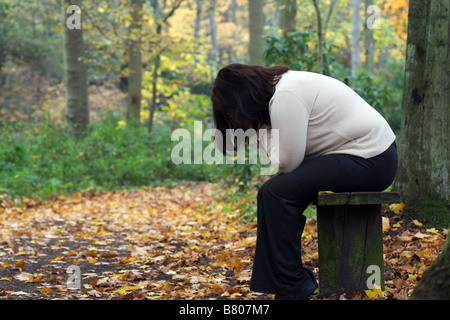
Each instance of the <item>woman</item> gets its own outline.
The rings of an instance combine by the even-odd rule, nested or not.
[[[393,182],[397,168],[397,152],[395,144],[395,134],[382,116],[344,83],[323,75],[307,72],[289,70],[286,66],[265,67],[232,64],[221,69],[215,81],[212,93],[213,115],[217,129],[226,137],[226,129],[251,129],[270,128],[269,138],[260,140],[260,145],[267,153],[271,162],[281,173],[271,178],[259,189],[257,199],[257,242],[250,290],[275,294],[277,299],[307,299],[318,287],[313,273],[301,265],[301,237],[306,219],[302,214],[319,191],[330,190],[336,192],[383,191]],[[278,130],[279,143],[270,138],[274,130]]]

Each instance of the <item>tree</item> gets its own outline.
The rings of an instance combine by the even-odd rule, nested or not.
[[[360,54],[361,50],[360,46],[361,34],[361,23],[360,14],[361,0],[352,0],[352,11],[353,9],[352,18],[352,26],[351,41],[352,45],[351,56],[351,73],[352,77],[355,77],[357,72],[361,66],[361,59]]]
[[[62,54],[60,43],[61,20],[63,19],[59,14],[55,16],[53,12],[60,12],[61,1],[46,0],[38,1],[22,1],[0,0],[0,117],[4,120],[13,122],[17,119],[16,115],[20,114],[24,116],[21,120],[29,120],[36,119],[37,112],[40,108],[40,99],[42,95],[42,90],[46,88],[45,80],[51,78],[59,80],[63,74],[61,66]],[[26,92],[26,97],[20,92],[21,88]],[[16,67],[21,68],[22,72],[17,72]]]
[[[184,0],[176,0],[169,11],[165,13],[166,5],[165,1],[162,6],[158,0],[152,0],[151,3],[154,12],[155,26],[156,35],[160,44],[162,40],[162,27],[166,24],[168,20],[175,12],[180,6]],[[161,53],[164,48],[155,48],[155,54],[153,64],[152,87],[152,100],[150,105],[150,109],[148,123],[147,128],[150,133],[152,131],[154,114],[156,109],[157,97],[157,86],[158,74],[160,66],[161,58]]]
[[[203,1],[205,0],[196,0],[196,14],[194,30],[194,40],[196,44],[199,40],[200,36],[200,27],[202,15],[202,11]]]
[[[0,32],[2,35],[2,37],[0,37],[0,88],[3,84],[4,80],[2,73],[2,69],[6,63],[7,57],[7,47],[8,43],[6,40],[8,37],[8,29],[4,23],[0,23]],[[7,5],[0,3],[0,19],[2,22],[6,21],[7,17]]]
[[[373,25],[368,25],[368,22],[371,17],[371,13],[369,8],[373,0],[365,0],[365,19],[366,21],[364,31],[365,29],[365,67],[371,76],[375,75],[374,74],[374,49],[375,45],[373,33]]]
[[[128,92],[127,103],[127,124],[131,126],[139,125],[143,120],[147,120],[146,127],[150,133],[153,125],[153,117],[156,109],[158,89],[157,84],[159,76],[162,52],[168,48],[166,42],[170,42],[170,37],[163,37],[163,29],[167,24],[168,20],[182,4],[184,0],[163,1],[159,0],[134,0],[128,1],[124,0],[113,2],[104,0],[102,4],[96,1],[92,0],[93,10],[85,13],[92,25],[102,35],[101,39],[110,45],[103,45],[105,53],[109,47],[115,48],[113,52],[108,52],[109,55],[115,54],[124,47],[126,52],[125,59],[121,60],[122,70],[128,70],[121,76],[121,88],[125,87]],[[144,88],[143,83],[149,85],[151,92],[151,99],[148,110],[149,119],[141,119],[142,114],[141,105],[143,90],[147,90],[147,85]],[[153,66],[151,81],[145,80],[144,65],[149,65]],[[144,5],[147,1],[153,10],[151,18]],[[97,17],[95,7],[103,14]],[[153,19],[154,24],[150,23]]]
[[[262,64],[261,58],[263,53],[262,37],[263,31],[263,1],[259,0],[249,0],[249,30],[250,34],[249,49],[249,58],[250,64],[254,65],[258,65]]]
[[[210,0],[209,13],[210,28],[211,40],[212,47],[210,57],[211,64],[213,65],[213,69],[215,69],[217,64],[218,47],[217,36],[217,27],[215,19],[216,0]],[[215,71],[212,76],[212,81],[214,80],[215,76]]]
[[[323,36],[323,31],[321,14],[319,5],[317,0],[313,0],[313,3],[316,11],[317,19],[318,36],[317,55],[317,72],[322,74],[323,72],[323,41],[324,43]]]
[[[411,0],[409,7],[409,18],[404,87],[402,109],[400,163],[396,182],[396,186],[401,192],[406,212],[411,216],[441,227],[447,227],[450,223],[450,183],[449,179],[450,165],[449,131],[450,121],[450,110],[449,99],[450,95],[449,80],[450,63],[449,54],[449,1],[433,0]]]
[[[64,21],[63,20],[64,66],[64,72],[66,92],[66,116],[72,136],[81,137],[86,130],[89,121],[88,97],[87,90],[87,77],[86,68],[84,62],[84,52],[83,31],[81,21],[81,12],[78,11],[82,8],[82,0],[62,0],[62,6]]]
[[[324,68],[323,64],[324,44],[329,21],[332,13],[339,0],[331,0],[331,1],[324,25],[322,20],[320,7],[318,1],[319,0],[312,0],[316,11],[317,18],[318,34],[317,57],[317,72],[322,74]]]
[[[202,15],[203,0],[196,0],[196,13],[194,29],[194,42],[196,47],[198,47],[199,43],[200,35],[200,27]],[[192,69],[195,69],[198,63],[198,59],[195,55],[194,62],[194,68]]]
[[[141,98],[142,78],[142,67],[141,36],[140,36],[142,29],[141,21],[143,4],[143,0],[131,0],[130,4],[131,8],[131,22],[129,30],[128,49],[128,66],[129,70],[128,83],[127,112],[127,125],[134,127],[140,125]]]
[[[279,25],[284,35],[296,31],[296,26],[297,4],[297,0],[278,0],[280,6]]]

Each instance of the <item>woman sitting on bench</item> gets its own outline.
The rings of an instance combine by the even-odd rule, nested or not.
[[[281,173],[268,180],[259,190],[257,198],[257,242],[250,290],[259,292],[274,293],[277,299],[307,299],[318,287],[312,271],[303,267],[301,259],[301,237],[306,220],[302,213],[313,200],[319,191],[330,190],[336,192],[383,191],[393,182],[397,169],[397,153],[394,134],[386,120],[347,85],[335,79],[316,73],[289,70],[286,66],[263,67],[232,64],[219,70],[212,92],[213,116],[217,129],[226,137],[226,129],[267,129],[267,137],[254,137],[266,152],[271,162]],[[274,130],[278,130],[278,139],[272,139]],[[226,153],[225,147],[220,143],[221,152]]]

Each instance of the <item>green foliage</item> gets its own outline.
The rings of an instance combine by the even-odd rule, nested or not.
[[[61,40],[62,30],[60,1],[47,0],[33,1],[0,0],[0,116],[12,123],[0,123],[0,194],[5,192],[13,196],[37,195],[44,196],[73,192],[85,189],[105,189],[124,188],[192,179],[227,180],[231,189],[243,193],[254,185],[253,178],[260,176],[260,165],[241,164],[203,165],[174,165],[171,159],[171,149],[178,142],[170,140],[172,131],[178,128],[192,128],[194,121],[202,121],[205,129],[213,126],[209,96],[217,66],[233,62],[245,62],[247,58],[246,13],[245,6],[237,6],[237,22],[230,22],[229,16],[218,24],[222,49],[217,62],[210,62],[210,33],[200,28],[199,38],[194,39],[193,7],[181,7],[164,28],[162,37],[155,34],[155,13],[151,4],[146,1],[142,14],[142,33],[129,35],[130,20],[129,1],[84,1],[82,7],[86,50],[85,62],[88,68],[89,94],[92,119],[102,122],[91,124],[88,136],[77,142],[68,137],[63,115],[64,102]],[[124,106],[118,88],[125,90],[129,72],[127,49],[129,38],[139,36],[142,41],[143,69],[141,119],[145,121],[149,116],[149,109],[153,96],[153,68],[156,55],[161,57],[157,83],[155,120],[152,135],[148,134],[144,122],[142,128],[128,128],[118,124],[123,119],[110,115],[103,120],[103,116],[109,109],[120,114]],[[311,3],[304,2],[300,30],[311,30],[266,37],[265,65],[284,64],[296,70],[316,71],[317,55],[317,31],[313,31],[316,18]],[[380,64],[376,79],[363,74],[351,80],[351,86],[388,119],[396,132],[400,126],[400,106],[403,83],[403,58],[393,54],[388,66]],[[348,26],[339,26],[331,20],[328,39],[334,39],[324,43],[324,74],[343,79],[346,75],[348,50],[345,43]],[[390,47],[394,33],[376,33],[376,44],[382,48]],[[37,113],[48,111],[53,118],[37,119]],[[170,9],[170,2],[159,1],[163,13]],[[266,16],[270,15],[272,4],[266,3]],[[207,25],[209,15],[203,15],[201,25]],[[339,43],[341,48],[337,51],[333,43]],[[37,121],[32,123],[21,123],[17,121]],[[254,211],[250,206],[244,212]],[[109,90],[103,95],[102,88]]]
[[[43,198],[85,190],[107,190],[173,183],[180,180],[199,180],[224,181],[227,185],[236,187],[239,193],[244,193],[255,185],[253,179],[259,177],[262,164],[248,164],[248,149],[245,164],[238,164],[235,158],[233,164],[227,164],[224,157],[222,164],[185,164],[175,165],[171,158],[172,149],[180,141],[171,141],[172,130],[185,127],[191,134],[191,146],[194,153],[194,121],[202,120],[204,132],[210,127],[206,122],[210,121],[208,109],[209,98],[202,95],[192,95],[187,91],[177,96],[176,100],[160,114],[151,134],[144,126],[134,127],[126,126],[125,122],[113,114],[109,114],[99,123],[90,123],[88,134],[82,139],[77,140],[70,137],[66,125],[53,122],[47,113],[39,121],[26,123],[19,122],[13,123],[1,122],[0,144],[3,146],[0,151],[0,194],[5,193],[13,197],[17,197],[34,195]],[[203,140],[203,149],[212,142]],[[245,207],[246,215],[253,209]]]
[[[263,60],[266,65],[284,64],[294,70],[314,71],[316,69],[317,57],[317,50],[315,50],[313,42],[317,40],[317,31],[312,31],[308,32],[304,31],[294,32],[281,35],[267,36],[265,39],[267,49],[263,52]],[[333,49],[338,47],[328,42],[324,42],[324,49],[323,57],[324,65],[324,74],[329,75],[331,72],[331,66],[334,61],[332,54]]]
[[[59,39],[54,27],[58,23],[58,19],[53,15],[46,14],[49,11],[58,10],[58,4],[50,0],[36,1],[26,0],[22,1],[0,0],[0,34],[2,35],[0,41],[0,66],[6,59],[21,66],[25,64],[37,71],[42,75],[53,76],[60,78],[61,74],[58,69],[60,65],[60,61],[54,58],[58,55],[59,43]]]
[[[136,128],[128,128],[118,125],[119,118],[109,115],[101,122],[90,126],[89,133],[84,139],[77,141],[69,137],[65,126],[52,123],[49,119],[36,123],[14,125],[3,123],[0,138],[0,144],[3,146],[0,151],[0,193],[6,193],[14,197],[34,195],[41,197],[74,192],[86,189],[94,189],[98,190],[135,187],[165,183],[182,179],[193,180],[207,180],[214,166],[198,165],[175,165],[171,160],[171,149],[176,142],[171,142],[171,131],[168,126],[156,125],[151,136],[144,127]],[[216,174],[220,174],[220,169]]]
[[[263,59],[266,65],[280,64],[284,64],[295,70],[312,70],[313,65],[312,54],[308,44],[311,37],[311,33],[303,31],[301,32],[294,32],[283,35],[267,36],[265,40],[267,48],[263,54]]]
[[[161,116],[165,122],[169,124],[171,128],[186,127],[190,125],[193,125],[194,121],[204,119],[212,121],[210,97],[202,94],[192,94],[188,88],[185,88],[178,91],[173,97],[168,100],[166,105],[161,108]]]

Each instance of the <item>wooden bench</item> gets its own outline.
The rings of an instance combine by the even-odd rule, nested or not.
[[[338,297],[343,294],[348,294],[373,289],[373,283],[378,284],[384,291],[384,275],[383,242],[381,210],[381,204],[400,203],[400,194],[392,192],[355,192],[353,193],[319,193],[315,201],[317,208],[319,267],[319,294],[323,297],[329,297],[335,293]]]

